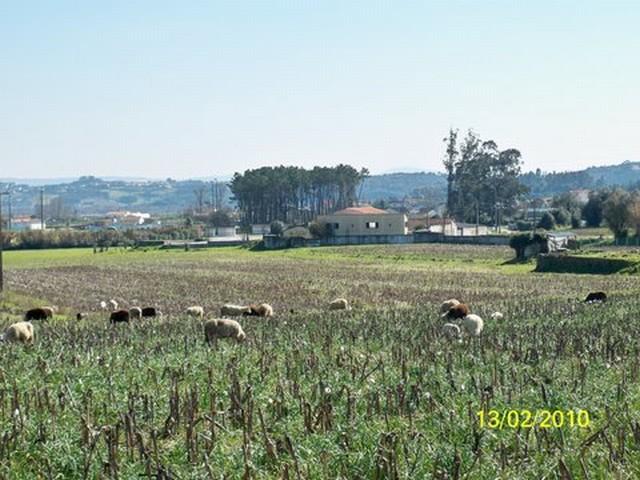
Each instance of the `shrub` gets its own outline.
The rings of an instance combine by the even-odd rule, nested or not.
[[[537,226],[538,228],[542,228],[546,230],[551,230],[555,228],[556,226],[556,222],[553,216],[553,215],[548,212],[545,212],[541,218]]]
[[[528,253],[534,254],[537,253],[545,253],[547,250],[547,239],[545,234],[535,233],[536,234],[526,233],[514,235],[510,239],[509,246],[516,251],[516,259],[521,260],[525,260],[529,256]]]
[[[274,221],[270,224],[270,233],[273,235],[281,236],[285,228],[285,224],[281,221],[278,220]]]

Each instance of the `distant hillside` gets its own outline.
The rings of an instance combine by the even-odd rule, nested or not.
[[[543,173],[539,172],[532,172],[522,175],[521,180],[530,189],[532,196],[548,196],[574,189],[594,189],[607,187],[620,186],[624,187],[635,186],[640,183],[640,162],[626,161],[620,164],[609,166],[598,166],[576,171]]]
[[[412,195],[416,190],[423,189],[429,189],[435,192],[444,194],[446,191],[446,179],[443,173],[421,172],[417,173],[393,173],[381,175],[374,175],[366,179],[362,188],[361,200],[369,202],[382,199],[401,199],[408,195]]]
[[[196,205],[197,191],[204,191],[202,197],[205,204],[209,202],[211,183],[200,179],[178,181],[174,180],[122,179],[101,179],[93,177],[83,177],[72,181],[48,180],[0,180],[0,189],[12,191],[12,209],[14,215],[33,214],[39,201],[40,185],[44,184],[46,199],[59,197],[71,212],[83,215],[104,213],[114,210],[142,211],[152,213],[178,213]],[[576,189],[593,189],[611,186],[640,186],[640,162],[627,161],[618,165],[594,167],[572,172],[529,172],[521,176],[521,181],[530,188],[532,196],[548,196]],[[430,199],[432,203],[443,203],[446,196],[446,179],[443,173],[419,172],[415,173],[392,173],[372,176],[366,179],[360,190],[360,200],[366,202],[381,200],[401,200],[408,196],[417,196]],[[228,205],[231,201],[230,190],[225,189],[224,200]]]

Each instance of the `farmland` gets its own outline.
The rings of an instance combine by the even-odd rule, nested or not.
[[[323,248],[265,252],[226,248],[198,251],[111,251],[97,255],[88,250],[26,251],[6,254],[7,292],[0,305],[2,327],[17,319],[28,305],[57,304],[63,311],[49,322],[37,324],[34,348],[0,344],[0,478],[345,478],[637,478],[640,474],[640,307],[637,301],[640,277],[629,275],[600,276],[532,273],[533,264],[510,264],[512,253],[508,248],[432,245]],[[181,314],[187,306],[200,305],[215,313],[222,303],[264,302],[274,305],[276,317],[241,319],[248,340],[241,344],[220,341],[216,350],[203,343],[202,323]],[[587,410],[591,421],[588,427],[481,429],[476,413],[482,409]],[[466,301],[487,323],[481,338],[452,343],[441,334],[440,301],[453,297]],[[111,327],[97,303],[114,297],[121,305],[157,305],[166,315],[158,319]],[[605,290],[611,298],[606,305],[587,305],[578,301],[590,291]],[[340,295],[352,300],[353,311],[326,312],[327,302]],[[504,313],[504,321],[491,321],[489,316],[495,309]],[[90,312],[86,320],[70,319],[78,311]]]

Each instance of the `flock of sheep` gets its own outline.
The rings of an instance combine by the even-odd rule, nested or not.
[[[272,317],[274,313],[272,306],[266,303],[242,305],[227,304],[223,305],[220,310],[221,318],[207,320],[204,324],[205,340],[209,343],[215,342],[219,338],[234,338],[237,342],[241,342],[247,337],[239,322],[228,317],[249,316]],[[24,320],[13,324],[8,327],[0,339],[9,342],[16,342],[31,345],[34,341],[34,331],[32,321],[52,319],[58,307],[48,306],[29,309],[24,315]],[[135,306],[128,309],[119,308],[118,302],[114,299],[100,302],[100,309],[110,311],[109,320],[110,324],[127,323],[132,320],[140,320],[144,318],[162,317],[161,311],[155,307],[141,307]],[[185,309],[185,314],[193,318],[204,319],[205,311],[202,306],[192,306]],[[348,301],[343,298],[338,298],[329,304],[329,310],[351,310]],[[76,313],[76,319],[81,320],[89,315],[84,312]]]
[[[251,316],[272,317],[274,313],[272,306],[266,303],[244,305],[224,304],[220,310],[220,318],[205,320],[204,325],[205,341],[210,344],[216,342],[218,338],[231,338],[241,343],[247,337],[239,322],[228,317]],[[441,318],[448,320],[442,326],[442,333],[449,339],[460,339],[464,331],[469,337],[479,337],[484,329],[484,320],[478,315],[471,312],[469,306],[455,299],[450,299],[443,302],[440,307]],[[46,320],[52,318],[58,308],[52,306],[30,309],[25,313],[24,320],[10,325],[0,337],[0,340],[31,345],[34,341],[33,320]],[[106,311],[110,311],[109,322],[113,324],[163,316],[157,307],[141,307],[135,306],[128,309],[121,309],[115,300],[100,302],[100,307]],[[345,298],[337,298],[328,304],[328,310],[351,310],[349,303]],[[190,306],[185,311],[185,315],[204,320],[205,312],[203,306]],[[585,303],[604,303],[607,299],[605,292],[591,292],[585,299]],[[496,311],[490,316],[493,321],[503,320],[503,314]],[[87,317],[87,313],[81,312],[75,316],[79,320]]]

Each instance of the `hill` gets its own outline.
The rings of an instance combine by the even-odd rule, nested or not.
[[[40,189],[44,183],[46,200],[58,197],[71,212],[83,215],[100,214],[115,210],[135,210],[153,213],[178,213],[197,204],[198,191],[205,204],[210,201],[211,183],[205,179],[177,180],[168,179],[163,180],[82,177],[75,180],[64,179],[28,180],[7,179],[0,181],[0,188],[12,190],[12,209],[14,215],[34,214],[39,201]],[[532,196],[548,196],[576,189],[592,189],[615,186],[632,187],[640,185],[640,162],[626,161],[620,164],[609,166],[596,166],[577,171],[553,172],[529,172],[522,175],[521,180],[530,190]],[[427,172],[393,173],[369,176],[360,188],[360,201],[366,201],[402,199],[408,196],[418,196],[431,199],[434,204],[443,202],[446,195],[446,179],[443,173]],[[229,189],[224,187],[224,203],[232,202]]]

